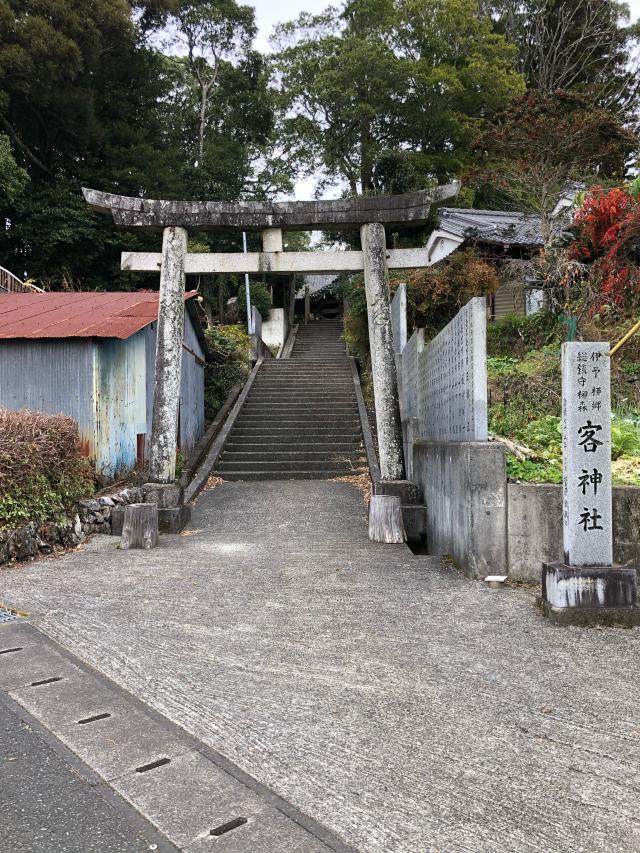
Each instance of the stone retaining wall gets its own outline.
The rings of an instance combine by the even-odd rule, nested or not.
[[[144,501],[143,489],[139,488],[128,488],[112,495],[80,500],[76,505],[76,511],[63,521],[29,522],[16,529],[8,531],[0,531],[0,565],[16,561],[23,561],[51,553],[58,547],[65,548],[74,547],[84,541],[89,534],[96,533],[111,534],[111,514],[114,507]]]

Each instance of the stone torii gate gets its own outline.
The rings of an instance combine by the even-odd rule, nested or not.
[[[184,314],[185,274],[250,273],[321,273],[364,272],[381,474],[382,481],[404,480],[405,472],[391,321],[388,270],[423,267],[430,265],[427,248],[386,250],[385,225],[425,225],[432,204],[456,195],[460,184],[452,184],[402,195],[321,201],[262,202],[174,201],[133,198],[82,188],[85,199],[93,210],[109,215],[119,227],[163,232],[162,253],[123,253],[121,265],[124,270],[160,273],[160,289],[150,461],[150,481],[165,484],[175,480],[175,473]],[[283,252],[282,230],[356,229],[360,230],[362,251]],[[218,230],[261,231],[263,251],[258,253],[187,253],[188,232]]]

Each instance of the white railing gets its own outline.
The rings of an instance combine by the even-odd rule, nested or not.
[[[19,293],[44,292],[42,289],[28,282],[24,282],[8,270],[0,266],[0,292]]]

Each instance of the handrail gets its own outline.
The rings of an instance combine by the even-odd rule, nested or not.
[[[44,293],[42,289],[28,282],[24,282],[4,267],[0,267],[0,291],[12,293],[26,293],[35,292]]]

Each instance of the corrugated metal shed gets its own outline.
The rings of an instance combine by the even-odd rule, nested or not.
[[[79,337],[114,338],[125,340],[157,319],[159,293],[142,291],[131,293],[116,292],[104,293],[49,293],[29,294],[21,293],[0,295],[0,339],[22,339],[43,338],[54,339]],[[187,303],[197,295],[194,290],[184,293]]]
[[[148,438],[151,432],[157,328],[158,292],[143,293],[0,294],[0,406],[15,410],[23,408],[52,413],[64,412],[78,422],[84,453],[94,461],[97,474],[106,482],[140,462],[143,454],[148,456]],[[186,309],[180,400],[180,448],[186,456],[204,433],[204,333],[198,317],[196,293],[185,293]]]

